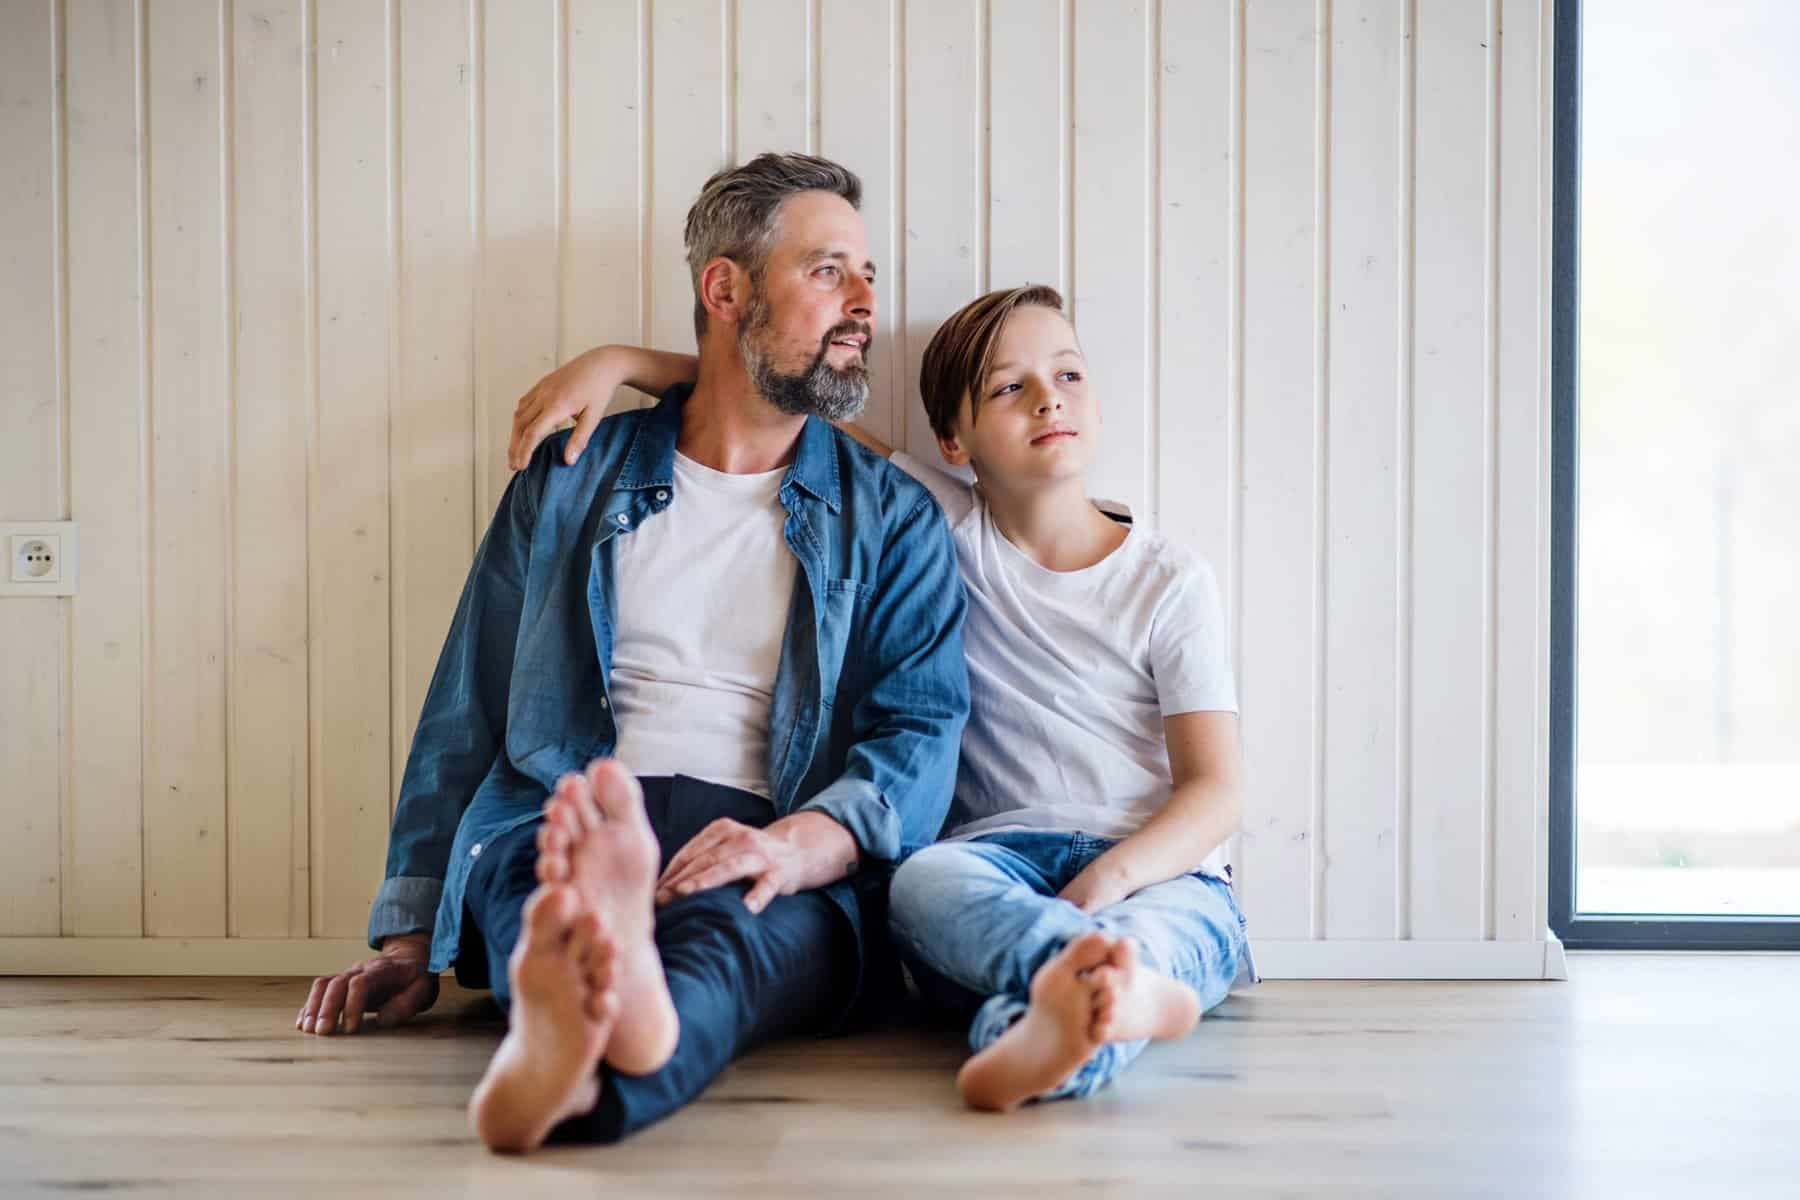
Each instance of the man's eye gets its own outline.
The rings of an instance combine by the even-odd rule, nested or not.
[[[816,273],[822,275],[828,274],[835,276],[838,272],[838,267],[831,265],[827,265],[818,269]]]

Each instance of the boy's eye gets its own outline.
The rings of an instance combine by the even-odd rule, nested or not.
[[[994,390],[993,395],[998,396],[1018,389],[1019,385],[1016,382],[1003,384]]]
[[[1062,373],[1062,378],[1071,381],[1079,381],[1082,377],[1079,371],[1070,370]]]

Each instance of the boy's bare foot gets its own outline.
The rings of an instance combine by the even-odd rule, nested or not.
[[[1095,999],[1092,1037],[1099,1042],[1181,1038],[1191,1032],[1201,1015],[1199,997],[1192,988],[1149,968],[1140,961],[1135,943],[1128,936],[1117,939],[1106,962],[1092,971]]]
[[[1095,932],[1074,941],[1038,970],[1031,981],[1029,1010],[1003,1035],[964,1064],[956,1080],[964,1102],[978,1109],[1004,1110],[1051,1090],[1066,1081],[1099,1048],[1100,1040],[1094,1037],[1094,987],[1091,971],[1107,962],[1115,944],[1104,935]]]
[[[577,896],[570,887],[541,885],[526,901],[522,931],[507,965],[513,994],[508,1031],[468,1104],[471,1124],[484,1144],[495,1150],[522,1154],[538,1147],[559,1121],[591,1110],[599,1097],[598,1064],[617,1017],[617,1001],[610,989],[612,950],[593,915],[579,911]]]
[[[539,834],[538,878],[546,883],[568,881],[579,896],[582,908],[597,915],[605,935],[615,948],[613,990],[618,998],[619,1018],[605,1049],[605,1061],[621,1072],[640,1076],[661,1068],[674,1052],[680,1028],[655,944],[653,894],[661,853],[645,814],[641,789],[634,777],[615,760],[595,760],[584,774],[564,777],[546,808],[546,821]]]

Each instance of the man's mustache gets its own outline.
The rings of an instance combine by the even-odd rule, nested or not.
[[[830,343],[838,338],[853,334],[859,334],[865,339],[861,351],[861,356],[866,359],[873,342],[872,327],[867,323],[850,319],[835,326],[825,334],[821,341],[822,351],[829,348]]]

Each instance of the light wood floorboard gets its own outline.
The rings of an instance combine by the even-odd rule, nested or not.
[[[7,1195],[112,1192],[134,1196],[657,1196],[1254,1195],[1710,1197],[1800,1194],[1800,956],[1572,956],[1569,983],[1272,982],[1225,1003],[1185,1043],[1153,1048],[1110,1092],[1000,1118],[961,1111],[951,1081],[962,1050],[953,1034],[913,1031],[767,1047],[734,1066],[695,1105],[616,1148],[556,1148],[524,1160],[489,1156],[468,1136],[462,1107],[501,1030],[483,997],[449,987],[434,1013],[404,1031],[319,1040],[291,1032],[304,987],[290,979],[2,979],[0,989],[0,1187]]]

